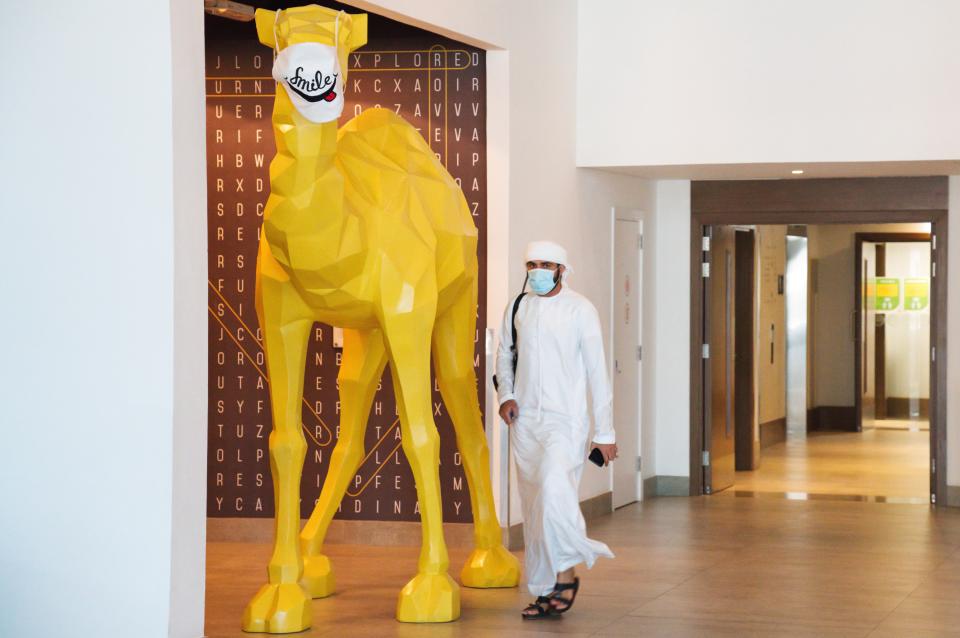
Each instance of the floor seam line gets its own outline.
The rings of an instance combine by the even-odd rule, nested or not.
[[[933,567],[928,574],[925,575],[916,586],[912,589],[898,602],[896,606],[887,613],[872,629],[870,633],[872,633],[900,608],[906,600],[910,598],[919,588],[923,586],[930,576],[942,567],[949,559],[952,554],[944,558]]]

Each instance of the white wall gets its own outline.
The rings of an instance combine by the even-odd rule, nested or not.
[[[960,77],[960,39],[955,36],[960,19],[960,4],[952,0],[810,0],[801,3],[790,0],[683,0],[592,0],[580,3],[578,74],[578,163],[582,166],[650,166],[747,163],[943,160],[960,158],[960,121],[953,106],[960,101],[960,84],[945,79]]]
[[[168,637],[173,638],[195,638],[202,635],[204,624],[206,545],[207,416],[208,385],[207,368],[208,334],[206,309],[209,292],[207,286],[206,125],[203,11],[199,3],[172,1],[170,5],[172,52],[172,122],[174,234],[174,303],[172,475],[171,547],[170,568],[171,575]]]
[[[960,230],[960,191],[960,176],[950,176],[949,181],[949,202],[948,223],[953,231],[949,233],[948,260],[948,280],[951,290],[948,296],[948,318],[947,339],[948,343],[947,374],[947,406],[946,410],[947,432],[947,462],[948,468],[947,481],[949,485],[956,486],[960,485],[960,401],[956,398],[960,396],[960,294],[956,293],[960,279]]]
[[[960,41],[954,34],[960,19],[960,4],[952,0],[812,0],[800,3],[783,0],[682,0],[591,0],[578,3],[578,74],[577,161],[579,166],[622,167],[639,174],[722,179],[786,175],[788,169],[803,163],[809,175],[933,174],[956,171],[960,157],[960,121],[952,107],[960,101],[960,84],[943,80],[960,75]],[[949,301],[948,397],[960,397],[960,303],[954,294]],[[948,483],[960,486],[960,409],[953,400],[948,407]],[[669,475],[663,464],[686,468],[687,450],[657,441],[656,475]],[[820,404],[852,405],[852,388],[842,384],[819,388]],[[949,270],[955,282],[960,278],[960,233],[953,233]],[[951,218],[960,225],[960,176],[951,178]],[[688,336],[677,331],[671,339],[658,338],[656,344],[663,352],[687,346]],[[663,380],[657,378],[657,405],[672,401],[682,411],[681,394],[662,390]],[[645,279],[648,287],[663,287],[665,274],[659,270]],[[658,249],[690,250],[678,236],[668,247],[661,240]],[[686,297],[690,288],[679,281],[674,294]],[[658,419],[656,437],[667,426]],[[670,324],[666,316],[657,318],[657,325]]]
[[[575,215],[561,239],[567,246],[573,246],[580,257],[570,257],[576,264],[576,272],[570,278],[571,285],[590,299],[597,307],[603,327],[608,369],[610,368],[612,354],[609,349],[613,336],[609,331],[612,311],[611,284],[613,275],[610,257],[613,252],[611,237],[611,209],[615,207],[625,213],[651,212],[655,210],[655,187],[650,181],[586,169],[576,170],[574,177],[578,192],[577,206],[570,212]],[[612,490],[612,468],[599,469],[591,464],[586,464],[581,485],[581,500]],[[641,430],[641,450],[643,443],[642,436],[644,431],[653,431],[653,422],[645,422],[641,416],[641,423],[650,423]],[[536,228],[531,228],[525,237],[535,237]],[[644,397],[651,393],[652,389],[642,388]],[[567,222],[560,222],[557,229],[568,226]],[[629,463],[630,459],[625,458],[622,462]]]
[[[7,243],[0,255],[0,330],[5,335],[2,356],[4,462],[0,465],[0,483],[6,487],[0,515],[0,594],[5,612],[0,617],[0,636],[196,637],[202,634],[203,514],[205,414],[205,316],[197,290],[205,278],[204,243],[202,32],[199,8],[174,10],[165,2],[94,2],[56,5],[22,2],[5,6],[0,51],[3,58],[31,63],[4,65],[0,80],[9,88],[0,104],[0,120],[6,124],[0,171],[0,206]],[[191,377],[173,380],[186,363],[179,357],[191,343],[196,347]],[[171,572],[190,578],[188,605],[172,585]],[[184,494],[186,481],[191,492],[174,519],[172,496]],[[197,238],[184,245],[188,260],[174,241],[186,238],[183,221]],[[199,379],[198,395],[186,396],[181,381]],[[195,71],[174,68],[172,49],[184,46],[177,59]],[[195,280],[185,290],[175,283],[174,272]],[[173,94],[171,82],[193,79]],[[191,133],[182,128],[186,118],[196,121]],[[174,465],[183,470],[174,486]],[[174,96],[186,99],[172,110]],[[182,523],[173,537],[172,520]]]
[[[690,182],[686,180],[666,180],[657,183],[656,213],[648,234],[654,267],[645,271],[644,340],[648,360],[644,364],[644,424],[653,424],[655,429],[653,447],[656,455],[649,475],[670,476],[689,476],[690,310],[690,237],[691,228]]]

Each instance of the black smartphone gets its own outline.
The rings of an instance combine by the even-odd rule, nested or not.
[[[599,467],[603,467],[605,463],[604,457],[600,449],[595,447],[593,448],[588,457],[588,459]]]

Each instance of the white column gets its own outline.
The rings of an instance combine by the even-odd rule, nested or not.
[[[657,207],[653,241],[655,245],[654,297],[653,302],[655,334],[648,344],[653,350],[654,372],[643,380],[652,383],[655,396],[654,403],[656,472],[658,476],[689,476],[689,325],[690,303],[690,233],[691,221],[690,182],[686,180],[663,180],[657,185]]]
[[[947,361],[947,405],[946,409],[947,433],[947,483],[951,486],[960,486],[960,287],[960,209],[960,176],[951,176],[949,180],[948,229],[949,240],[948,253],[948,279],[950,290],[948,298],[947,318],[948,322],[947,331],[948,346]]]

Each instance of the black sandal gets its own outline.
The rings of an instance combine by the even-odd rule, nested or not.
[[[539,596],[536,601],[527,606],[521,613],[523,620],[549,618],[559,618],[559,614],[554,611],[552,607],[550,596]],[[525,613],[529,611],[534,611],[537,613]]]
[[[580,579],[576,576],[572,583],[556,583],[554,590],[549,596],[551,603],[551,607],[553,612],[558,615],[569,611],[572,607],[576,598],[579,588]],[[559,594],[565,591],[572,591],[572,596],[568,599]],[[559,608],[555,603],[560,602],[563,606]]]

